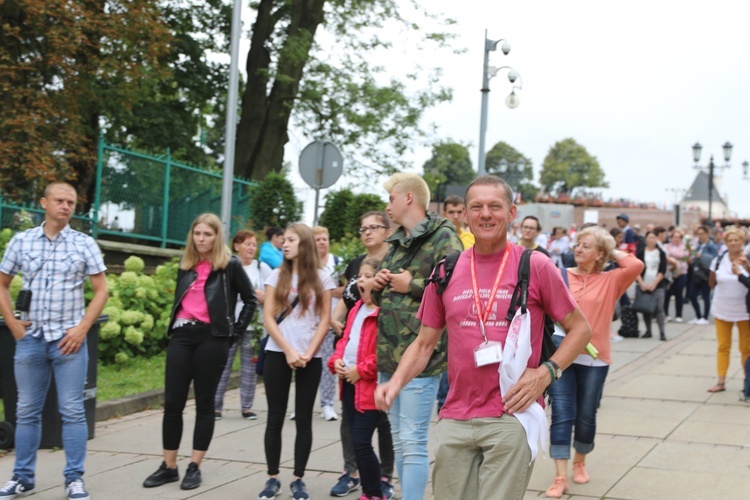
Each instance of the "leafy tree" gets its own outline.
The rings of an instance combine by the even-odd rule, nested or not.
[[[319,224],[328,229],[331,240],[338,240],[344,237],[350,225],[349,222],[350,216],[349,212],[354,198],[353,192],[348,188],[344,188],[327,194],[325,208],[319,219]]]
[[[468,147],[462,143],[446,140],[433,145],[431,158],[426,161],[423,167],[425,180],[427,181],[434,199],[439,201],[445,199],[445,185],[467,185],[477,176],[472,167]]]
[[[425,109],[451,97],[450,92],[439,86],[439,74],[414,65],[414,70],[400,79],[384,79],[384,67],[373,64],[372,55],[377,49],[390,48],[391,44],[378,33],[378,28],[400,26],[399,44],[415,32],[422,33],[422,42],[444,46],[449,37],[444,33],[424,32],[418,22],[403,17],[397,0],[260,0],[253,5],[257,12],[247,62],[248,82],[243,96],[235,158],[235,172],[248,178],[261,179],[270,171],[278,171],[282,162],[290,121],[313,137],[324,136],[339,146],[354,169],[364,166],[377,173],[390,172],[405,165],[402,154],[420,132],[419,121]],[[326,47],[316,44],[317,30],[326,31]],[[419,7],[415,0],[409,6]],[[435,20],[426,14],[429,23]]]
[[[533,168],[531,160],[518,151],[507,143],[500,141],[493,146],[486,156],[486,172],[500,176],[510,184],[516,194],[520,194],[522,200],[533,200],[539,190],[533,183]]]
[[[302,204],[297,198],[291,183],[282,173],[271,173],[250,189],[251,202],[250,202],[253,220],[253,227],[257,230],[262,230],[268,227],[284,227],[300,220],[303,212]]]
[[[540,181],[545,191],[556,194],[564,194],[571,195],[574,189],[581,187],[610,187],[605,180],[605,175],[596,157],[590,155],[586,149],[572,138],[568,138],[553,144],[544,160],[540,177]]]
[[[229,35],[231,28],[232,2],[228,0],[159,0],[162,7],[160,23],[169,30],[172,38],[169,48],[159,59],[159,66],[169,71],[163,78],[149,80],[139,101],[132,104],[130,112],[112,118],[105,137],[112,142],[160,154],[169,146],[172,159],[203,166],[220,167],[218,156],[224,150],[225,120],[229,65],[212,55],[229,53]]]
[[[362,215],[370,211],[384,210],[386,205],[380,196],[370,193],[353,194],[349,187],[326,195],[326,208],[320,218],[320,225],[328,228],[332,242],[351,236],[358,239],[359,220]]]
[[[384,211],[386,207],[386,204],[381,196],[371,193],[360,193],[355,196],[349,208],[349,212],[351,216],[347,230],[347,232],[356,235],[360,225],[360,220],[361,216],[370,211]]]
[[[230,0],[36,0],[8,0],[0,3],[0,63],[2,88],[13,89],[0,97],[0,180],[5,196],[37,199],[47,181],[63,178],[75,182],[83,200],[92,202],[98,138],[101,131],[110,142],[162,155],[169,146],[172,159],[216,167],[217,151],[223,151],[225,110],[228,64],[211,55],[227,52],[232,9]],[[161,188],[160,183],[144,183],[148,196],[156,196]]]
[[[132,111],[131,103],[140,101],[148,82],[165,74],[158,61],[166,52],[171,38],[167,29],[159,22],[161,15],[156,0],[6,0],[0,3],[0,68],[0,85],[4,90],[0,99],[0,181],[5,195],[19,199],[25,197],[36,199],[47,182],[56,179],[68,179],[76,183],[83,199],[90,198],[96,163],[97,144],[102,116],[118,116]]]

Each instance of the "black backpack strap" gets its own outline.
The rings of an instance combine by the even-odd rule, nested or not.
[[[528,288],[530,280],[530,258],[532,249],[524,249],[519,263],[518,272],[518,281],[512,295],[510,304],[506,318],[508,322],[512,321],[518,307],[521,307],[522,313],[526,313],[528,293]]]
[[[437,284],[437,295],[442,295],[450,280],[456,264],[462,252],[458,251],[449,255],[437,263],[430,276],[426,281],[425,286],[432,282]]]
[[[713,271],[715,272],[717,271],[722,260],[728,251],[726,251],[717,257],[717,260]]]

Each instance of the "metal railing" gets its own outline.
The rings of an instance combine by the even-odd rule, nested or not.
[[[194,218],[202,212],[221,213],[222,174],[220,170],[213,171],[177,162],[171,157],[169,148],[163,156],[155,156],[115,146],[100,138],[99,142],[94,203],[89,213],[75,215],[73,226],[96,237],[125,237],[143,243],[151,242],[166,248],[168,244],[182,246]],[[256,183],[235,178],[233,183],[231,233],[246,227],[251,216],[250,205],[250,188]],[[25,211],[33,217],[35,223],[40,223],[44,216],[44,211],[35,200],[17,204],[4,199],[0,196],[0,227],[18,227],[19,214]]]

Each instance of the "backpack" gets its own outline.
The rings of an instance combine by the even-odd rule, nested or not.
[[[506,318],[507,322],[511,322],[519,306],[522,313],[526,313],[528,293],[528,287],[530,280],[530,260],[533,249],[524,249],[519,262],[518,273],[519,280],[514,289]],[[545,314],[543,321],[544,324],[541,353],[539,364],[549,360],[555,352],[557,348],[552,338],[554,331],[554,322]],[[568,286],[567,277],[567,273],[563,268],[562,273],[566,286]]]
[[[519,280],[514,289],[506,319],[509,323],[513,318],[517,309],[521,307],[522,313],[526,312],[528,292],[528,287],[530,279],[530,258],[532,249],[524,249],[519,263],[518,272]],[[461,252],[455,252],[439,262],[427,280],[426,285],[432,282],[436,284],[438,296],[442,295],[449,282]],[[554,322],[545,315],[544,320],[544,331],[540,363],[549,360],[556,350],[552,337],[554,330]],[[567,275],[563,275],[567,286]]]

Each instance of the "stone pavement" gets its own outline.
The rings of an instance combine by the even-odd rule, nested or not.
[[[652,339],[626,339],[613,347],[614,364],[608,377],[599,413],[596,447],[587,460],[591,481],[584,486],[571,483],[567,498],[648,499],[707,499],[746,498],[750,489],[750,405],[737,400],[743,377],[735,334],[726,393],[709,394],[705,390],[715,383],[715,340],[713,327],[669,323],[667,331],[669,342]],[[86,482],[93,499],[172,498],[227,499],[255,499],[266,479],[263,440],[266,411],[263,387],[259,385],[255,409],[261,418],[247,422],[240,417],[238,390],[228,391],[224,420],[217,422],[214,439],[202,468],[204,483],[199,489],[185,492],[175,482],[156,489],[143,489],[140,484],[161,463],[161,411],[149,410],[97,423],[95,439],[89,441]],[[327,498],[342,468],[338,423],[321,420],[316,405],[313,449],[305,478],[313,499]],[[64,499],[61,471],[64,464],[63,451],[41,450],[38,456],[38,477],[35,499]],[[525,499],[542,498],[554,475],[554,462],[545,456],[538,459]],[[291,480],[294,425],[288,420],[283,431],[282,475],[283,499],[289,495],[288,484]],[[185,431],[179,467],[184,472],[190,448],[194,411],[191,403],[186,411]],[[13,453],[0,457],[0,482],[12,476]],[[348,498],[359,498],[353,492]]]

